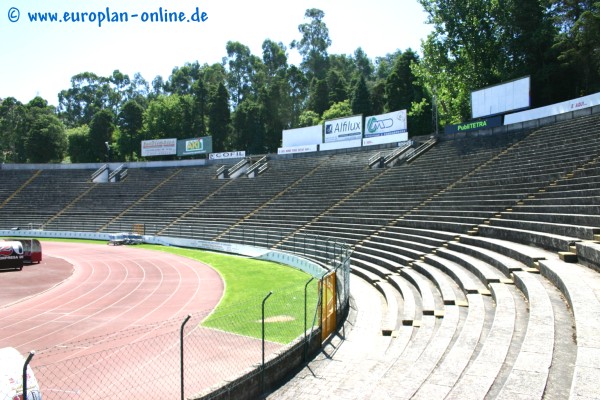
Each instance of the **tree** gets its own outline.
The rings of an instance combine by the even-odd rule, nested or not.
[[[66,134],[68,142],[68,148],[67,152],[72,163],[78,163],[91,162],[95,160],[95,156],[92,151],[89,138],[89,127],[86,125],[82,125],[78,127],[67,129]]]
[[[373,65],[371,61],[361,47],[360,47],[355,50],[354,55],[354,62],[356,66],[358,74],[362,76],[367,80],[371,79],[374,69]]]
[[[501,21],[505,18],[500,15],[505,11],[500,2],[486,0],[474,0],[465,2],[442,0],[418,0],[429,15],[429,22],[433,23],[434,30],[423,43],[423,59],[414,69],[415,73],[431,93],[435,93],[437,97],[445,106],[442,116],[444,123],[459,122],[468,118],[470,114],[470,91],[479,88],[500,82],[502,78],[501,74],[505,63],[506,53],[501,39],[504,31]]]
[[[330,69],[327,75],[327,84],[329,92],[329,105],[341,102],[348,99],[347,85],[346,81],[342,75],[337,71],[333,69]]]
[[[115,114],[119,107],[122,96],[116,89],[126,86],[129,81],[128,76],[121,74],[117,69],[110,78],[99,76],[90,72],[86,72],[75,75],[71,79],[71,88],[60,92],[58,96],[59,100],[58,111],[64,122],[71,127],[83,124],[89,124],[96,113],[104,109],[109,109]]]
[[[217,88],[210,97],[209,106],[208,131],[211,136],[212,134],[213,150],[216,152],[221,152],[226,150],[226,142],[229,135],[231,118],[228,100],[229,96],[225,85],[221,82]]]
[[[26,157],[23,139],[27,134],[27,111],[24,105],[14,98],[9,97],[0,102],[0,162],[26,162]]]
[[[553,83],[568,82],[567,92],[561,97],[574,97],[594,93],[600,89],[600,2],[593,0],[573,1],[553,0],[553,7],[556,11],[555,22],[559,29],[559,33],[556,38],[556,48],[560,51],[559,60],[567,72]]]
[[[353,112],[352,108],[348,99],[334,104],[327,110],[323,113],[322,120],[323,122],[329,120],[345,117],[352,116]]]
[[[232,122],[238,148],[246,149],[251,154],[262,154],[265,150],[264,141],[265,133],[264,114],[263,110],[259,104],[251,99],[247,99],[238,106],[232,118]]]
[[[301,113],[305,108],[308,95],[308,80],[297,66],[291,65],[287,72],[287,79],[290,89],[289,95],[291,104],[291,115],[290,126],[294,127],[298,126]]]
[[[204,82],[201,80],[197,80],[192,86],[193,115],[192,116],[192,132],[194,136],[198,135],[203,137],[206,133],[206,123],[208,104],[208,94]]]
[[[169,93],[182,95],[191,94],[193,91],[193,87],[194,83],[200,80],[200,74],[201,68],[198,62],[186,63],[183,67],[174,67],[168,80],[164,85],[164,90]]]
[[[67,139],[64,125],[56,115],[47,113],[36,113],[33,117],[29,131],[25,141],[25,148],[29,162],[36,163],[61,162],[64,158],[67,148]]]
[[[90,153],[92,156],[92,161],[97,162],[108,161],[110,149],[115,129],[114,120],[114,114],[109,109],[104,109],[95,114],[89,126],[89,139]]]
[[[260,61],[256,56],[252,55],[248,47],[238,42],[233,42],[229,41],[226,46],[227,54],[227,58],[223,60],[227,62],[228,67],[227,76],[227,80],[229,92],[231,96],[234,107],[237,107],[244,99],[252,94],[252,89],[253,77],[256,71],[256,66]]]
[[[153,139],[174,138],[183,139],[192,136],[192,110],[193,106],[191,96],[173,94],[171,95],[162,95],[151,101],[144,112],[143,137],[146,139]]]
[[[301,24],[297,27],[302,36],[299,42],[295,40],[290,45],[291,48],[297,48],[303,59],[301,65],[309,80],[315,79],[325,79],[327,70],[328,53],[328,49],[331,45],[331,41],[329,37],[329,32],[327,27],[323,20],[325,15],[323,11],[315,8],[305,10],[305,17],[311,22]]]
[[[418,56],[410,48],[396,59],[393,69],[386,82],[386,89],[387,107],[388,111],[393,111],[405,109],[410,109],[412,101],[420,101],[417,95],[415,87],[416,82],[416,78],[413,73],[411,68],[412,64],[418,62]]]
[[[307,110],[300,114],[299,119],[298,127],[307,127],[319,125],[321,122],[320,116],[315,112],[311,110]]]
[[[329,108],[329,90],[326,79],[318,79],[314,78],[311,83],[310,87],[310,91],[308,103],[308,108],[313,111],[320,115]]]
[[[363,119],[372,113],[372,108],[370,94],[364,77],[361,75],[354,89],[351,104],[351,109],[354,114],[363,114]]]
[[[143,119],[144,109],[136,100],[130,100],[124,104],[118,116],[117,122],[120,132],[119,139],[117,142],[117,147],[120,154],[129,156],[129,160],[134,160],[134,153],[140,148],[141,138],[140,134],[143,127]]]

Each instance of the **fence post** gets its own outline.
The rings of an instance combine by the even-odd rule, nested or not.
[[[311,277],[311,279],[307,281],[305,285],[304,292],[304,340],[305,346],[304,357],[304,361],[306,361],[308,345],[307,340],[307,333],[306,335],[307,329],[307,288],[310,283],[315,279],[315,277]]]
[[[183,341],[184,335],[184,327],[191,317],[191,315],[187,315],[181,326],[180,333],[180,371],[181,377],[180,375],[181,383],[181,400],[185,400],[184,393],[184,339]]]
[[[265,389],[264,388],[264,380],[265,358],[265,304],[267,300],[273,293],[274,292],[270,291],[267,296],[263,299],[262,304],[262,353],[261,376],[261,390]]]
[[[30,352],[24,364],[23,369],[23,400],[27,400],[27,393],[28,389],[27,380],[27,369],[29,364],[35,353],[34,351],[30,351]]]

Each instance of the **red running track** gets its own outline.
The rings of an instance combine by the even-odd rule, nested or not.
[[[121,384],[120,393],[132,384],[120,382],[126,374],[121,369],[128,369],[127,373],[141,371],[142,364],[152,363],[155,370],[168,368],[160,358],[161,354],[168,354],[171,369],[176,367],[178,358],[177,335],[180,324],[186,315],[210,311],[217,305],[223,293],[224,286],[219,274],[211,268],[199,262],[170,254],[124,246],[112,246],[43,242],[44,263],[38,265],[26,266],[23,271],[0,272],[0,347],[13,346],[23,353],[33,350],[42,351],[34,357],[33,366],[38,365],[46,376],[38,377],[42,385],[47,381],[45,398],[55,392],[57,398],[93,398],[85,386],[105,387]],[[137,387],[136,393],[147,398],[173,398],[173,387],[162,393],[144,383],[146,389]],[[136,380],[160,381],[139,372]],[[74,365],[72,360],[85,360],[86,365]],[[110,383],[106,383],[106,376],[111,374]],[[89,373],[76,379],[84,370]]]

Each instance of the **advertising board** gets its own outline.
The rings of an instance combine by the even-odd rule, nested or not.
[[[189,156],[203,154],[207,154],[212,152],[212,139],[211,135],[206,137],[201,137],[178,140],[177,143],[177,156]]]
[[[502,116],[497,116],[495,117],[489,118],[476,121],[467,122],[459,124],[449,125],[445,126],[445,134],[453,134],[462,132],[466,132],[497,127],[502,126]]]
[[[319,149],[318,148],[316,144],[314,145],[294,146],[290,147],[286,147],[278,148],[278,154],[293,154],[302,153],[315,152]]]
[[[518,79],[471,92],[471,97],[472,119],[501,114],[511,111],[523,109],[530,107],[530,76]]]
[[[142,157],[146,157],[168,155],[173,155],[177,154],[177,138],[167,138],[169,139],[147,140],[141,142],[141,153]]]
[[[592,107],[600,104],[600,93],[596,93],[594,94],[543,107],[511,114],[505,116],[504,123],[506,125],[523,122],[531,120],[544,118]]]
[[[365,119],[365,128],[364,137],[366,138],[407,133],[407,110],[401,110],[379,115],[370,116]],[[402,140],[407,140],[408,135]]]
[[[325,128],[324,133],[325,137],[324,142],[326,143],[351,140],[362,139],[362,114],[350,117],[342,118],[327,121],[323,124]]]
[[[208,156],[210,160],[233,159],[242,158],[246,157],[246,152],[244,151],[231,151],[229,152],[212,153]]]
[[[323,143],[323,129],[322,125],[317,125],[308,127],[286,130],[282,130],[282,147],[291,147],[309,145],[317,145]]]

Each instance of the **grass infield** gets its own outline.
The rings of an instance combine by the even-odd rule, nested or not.
[[[140,247],[167,252],[186,257],[208,264],[220,273],[225,283],[225,293],[215,311],[202,322],[204,326],[257,338],[262,337],[262,302],[271,291],[272,295],[265,301],[265,336],[267,340],[280,343],[289,343],[304,333],[304,289],[311,276],[304,272],[281,264],[238,256],[199,250],[149,245],[141,245]],[[317,304],[317,280],[313,280],[307,287],[307,306],[306,327],[312,326]]]

